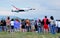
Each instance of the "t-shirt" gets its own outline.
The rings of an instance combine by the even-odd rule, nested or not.
[[[11,21],[11,26],[14,26],[14,21]]]
[[[14,28],[20,28],[20,22],[16,21],[14,21]]]

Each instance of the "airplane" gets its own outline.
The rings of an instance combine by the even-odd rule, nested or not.
[[[14,10],[10,10],[13,12],[18,12],[16,13],[28,11],[31,10],[36,10],[33,8],[24,8],[20,9],[16,7],[13,5],[12,6],[16,9]]]

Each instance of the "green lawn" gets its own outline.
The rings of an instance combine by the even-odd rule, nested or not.
[[[18,32],[14,33],[16,32],[12,33],[2,32],[0,32],[0,38],[58,38],[60,35],[60,34],[54,34],[56,35],[50,34],[45,34],[39,33],[27,32]]]

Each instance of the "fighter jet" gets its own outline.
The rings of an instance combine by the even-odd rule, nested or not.
[[[32,10],[36,10],[33,8],[21,8],[21,9],[16,7],[13,5],[12,5],[15,9],[14,11],[14,9],[10,11],[14,12],[18,12],[16,13],[23,12]]]

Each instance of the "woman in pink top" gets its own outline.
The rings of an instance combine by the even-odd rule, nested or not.
[[[7,17],[6,22],[7,30],[9,33],[11,28],[10,21],[10,17]]]

